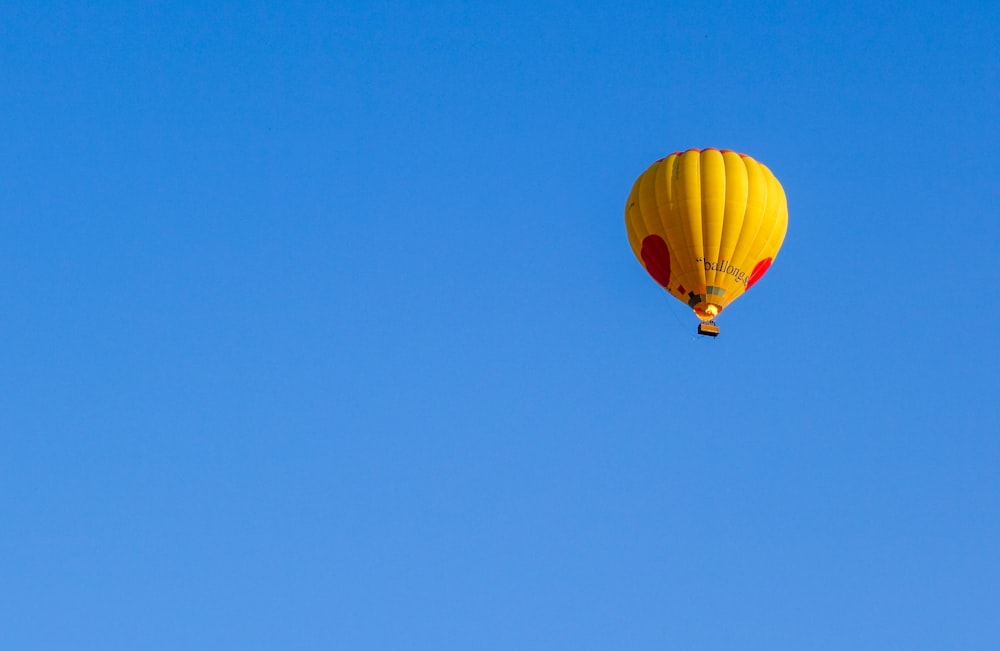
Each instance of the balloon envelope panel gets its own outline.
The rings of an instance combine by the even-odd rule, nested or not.
[[[653,279],[674,297],[691,307],[701,320],[711,320],[758,281],[768,269],[779,251],[787,229],[787,202],[783,188],[767,167],[744,154],[714,149],[691,149],[672,154],[653,163],[636,181],[626,203],[625,218],[628,236],[634,254]]]

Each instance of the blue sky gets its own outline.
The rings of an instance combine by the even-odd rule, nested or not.
[[[997,328],[1000,5],[986,2],[830,3],[323,3],[241,2],[5,3],[0,9],[0,198],[0,647],[15,649],[994,649],[1000,645],[1000,427]],[[632,182],[653,160],[678,149],[710,146],[744,150],[773,169],[789,196],[790,234],[767,278],[723,314],[718,340],[694,337],[695,318],[647,277],[628,249],[622,211]]]

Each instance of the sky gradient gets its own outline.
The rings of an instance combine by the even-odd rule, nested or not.
[[[1000,198],[1000,3],[865,2],[651,3],[245,2],[8,2],[0,6],[0,198],[0,647],[12,649],[995,649],[1000,647],[1000,351],[996,341]],[[768,275],[721,316],[719,339],[695,337],[696,319],[646,275],[629,250],[622,213],[632,182],[654,159],[690,146],[744,150],[773,170],[789,196],[789,236]]]

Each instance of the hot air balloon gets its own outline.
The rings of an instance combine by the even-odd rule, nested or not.
[[[719,331],[714,319],[729,305],[756,284],[770,267],[781,246],[787,230],[787,203],[783,188],[768,168],[745,154],[711,148],[677,152],[655,162],[637,179],[626,202],[625,219],[628,236],[634,254],[652,278],[669,293],[689,306],[700,320],[698,333],[717,337]]]

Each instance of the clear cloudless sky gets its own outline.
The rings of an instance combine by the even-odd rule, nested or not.
[[[762,649],[1000,649],[1000,364],[997,278],[1000,273],[1000,4],[993,2],[398,2],[164,1],[12,2],[0,4],[0,643],[3,649],[427,649]],[[648,278],[628,248],[622,211],[632,182],[654,159],[690,146],[744,150],[775,172],[790,199],[790,226],[783,250],[765,279],[722,315],[718,340],[694,336],[696,319]]]

